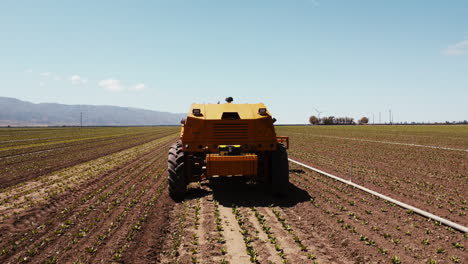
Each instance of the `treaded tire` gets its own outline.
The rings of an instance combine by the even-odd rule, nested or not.
[[[271,163],[270,170],[270,174],[271,186],[273,195],[286,196],[289,188],[289,168],[288,155],[286,149],[282,144],[278,143],[277,146],[277,150],[271,154],[270,165]]]
[[[185,167],[185,158],[184,153],[182,150],[182,145],[180,139],[170,147],[168,155],[168,184],[169,194],[172,199],[177,202],[181,201],[184,199],[187,187]]]

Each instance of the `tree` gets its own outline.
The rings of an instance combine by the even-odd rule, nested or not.
[[[310,116],[309,121],[309,123],[313,125],[317,125],[319,123],[319,119],[315,116]]]
[[[369,120],[367,117],[363,117],[359,120],[359,124],[368,124]]]
[[[334,125],[335,123],[335,118],[334,116],[330,116],[328,117],[323,117],[322,119],[322,123],[325,125]]]

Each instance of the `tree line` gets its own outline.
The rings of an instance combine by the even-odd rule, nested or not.
[[[356,123],[353,118],[349,117],[340,117],[328,116],[320,118],[317,117],[313,115],[309,117],[309,123],[313,125],[356,125]],[[356,122],[359,124],[368,124],[369,120],[369,118],[367,117],[363,117]]]

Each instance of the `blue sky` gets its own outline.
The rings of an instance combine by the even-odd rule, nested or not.
[[[0,1],[0,95],[35,102],[56,102],[68,104],[118,105],[173,112],[186,112],[192,102],[204,103],[221,101],[227,96],[233,96],[236,102],[264,102],[281,123],[305,123],[317,108],[324,115],[360,117],[374,115],[377,123],[380,111],[383,122],[388,120],[388,110],[392,109],[395,121],[439,121],[468,119],[468,1],[389,1],[275,0],[265,1],[239,0],[233,1],[211,0],[109,1],[7,1]]]

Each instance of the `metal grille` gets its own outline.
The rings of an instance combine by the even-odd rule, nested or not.
[[[246,123],[214,123],[213,126],[213,137],[214,139],[223,140],[230,140],[228,141],[237,140],[247,140],[248,138],[248,124]]]

